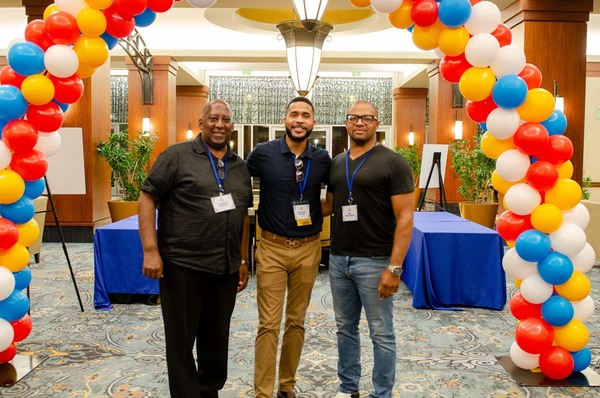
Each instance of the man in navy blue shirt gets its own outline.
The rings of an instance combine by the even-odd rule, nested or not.
[[[278,340],[285,298],[287,293],[285,324],[279,367],[278,398],[295,398],[296,371],[299,363],[304,341],[304,325],[306,312],[321,258],[321,246],[319,238],[323,219],[321,211],[321,185],[327,184],[331,158],[325,150],[309,144],[308,139],[316,122],[312,103],[304,97],[296,97],[288,104],[283,122],[286,128],[286,135],[280,139],[257,145],[247,158],[247,165],[251,175],[260,178],[260,194],[258,222],[262,230],[256,254],[257,266],[257,301],[259,320],[255,349],[255,364],[254,385],[256,398],[272,398],[274,389]]]

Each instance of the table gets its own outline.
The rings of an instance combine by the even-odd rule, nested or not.
[[[446,212],[414,212],[414,226],[411,243],[404,264],[404,270],[402,278],[413,294],[413,307],[418,308],[425,308],[455,310],[459,307],[480,307],[501,310],[506,302],[506,282],[502,262],[504,251],[501,237],[493,230]]]
[[[94,307],[98,310],[108,310],[112,308],[109,294],[128,294],[155,295],[159,294],[159,288],[158,281],[147,277],[142,274],[143,254],[139,232],[138,216],[136,215],[111,224],[97,228],[94,235],[94,271],[95,275],[94,292]]]

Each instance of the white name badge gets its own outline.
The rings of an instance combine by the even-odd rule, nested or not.
[[[342,214],[343,222],[347,222],[358,221],[358,218],[357,205],[345,205],[347,206],[342,206]]]
[[[293,207],[294,215],[298,226],[303,226],[312,224],[310,213],[310,208],[309,204],[294,204]]]
[[[218,213],[235,209],[235,205],[231,194],[227,194],[218,196],[214,197],[211,197],[211,200],[215,213]]]

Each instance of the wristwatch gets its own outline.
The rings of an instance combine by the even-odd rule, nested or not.
[[[392,264],[388,265],[388,270],[396,277],[400,277],[403,271],[403,269],[401,266],[391,265]]]
[[[240,262],[240,264],[245,265],[247,264],[247,260],[241,259]]]

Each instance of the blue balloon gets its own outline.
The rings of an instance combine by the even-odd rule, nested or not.
[[[570,301],[558,295],[553,295],[541,305],[541,311],[543,319],[551,325],[557,327],[563,326],[570,322],[574,315],[574,310]]]
[[[138,15],[134,16],[135,21],[135,25],[139,27],[146,27],[150,25],[155,21],[156,17],[156,12],[155,12],[148,8],[146,8],[146,10],[142,13]]]
[[[586,347],[581,350],[576,352],[571,352],[571,355],[574,361],[574,367],[573,371],[578,372],[582,371],[590,365],[592,357],[590,349]]]
[[[550,238],[545,234],[532,228],[521,233],[517,238],[515,242],[515,248],[519,256],[526,261],[533,262],[538,262],[549,254],[551,247]]]
[[[479,123],[480,128],[485,132],[487,131],[487,124],[485,123]]]
[[[0,118],[5,124],[12,120],[21,118],[27,112],[28,102],[24,97],[20,89],[11,85],[0,85]]]
[[[555,109],[550,117],[541,123],[547,130],[550,135],[562,134],[566,131],[567,125],[567,121],[566,117],[563,112],[558,109]]]
[[[27,287],[30,283],[32,279],[32,275],[31,270],[29,266],[26,266],[24,269],[18,272],[14,273],[15,283],[15,290],[23,290],[27,288]]]
[[[46,187],[46,183],[43,177],[39,179],[32,181],[25,181],[25,190],[24,194],[31,199],[34,199],[40,196],[44,191]]]
[[[32,219],[35,213],[35,207],[33,201],[27,196],[23,195],[20,199],[15,202],[11,204],[5,204],[0,207],[0,216],[8,219],[16,224],[23,224],[27,222]]]
[[[537,270],[543,280],[548,283],[554,285],[560,285],[568,281],[573,274],[574,268],[570,258],[563,254],[555,251],[552,251],[538,263]]]
[[[15,289],[11,295],[5,299],[0,302],[0,318],[2,318],[9,322],[13,322],[18,320],[22,318],[27,312],[29,308],[29,300],[25,294],[20,290]]]
[[[520,77],[516,75],[505,75],[498,79],[495,84],[492,91],[492,97],[495,103],[500,107],[507,109],[513,109],[523,104],[527,96],[528,90],[527,83]]]
[[[45,70],[44,57],[44,50],[36,44],[31,42],[18,42],[11,46],[8,52],[8,62],[12,69],[17,73],[23,76],[28,76],[41,73]]]
[[[408,30],[408,31],[412,33],[415,26],[414,24],[412,25],[406,29]]]
[[[118,44],[119,38],[117,38],[105,32],[100,36],[104,41],[105,41],[109,49],[110,50],[114,48]]]
[[[439,4],[438,17],[443,24],[450,28],[457,28],[463,25],[468,20],[471,15],[472,7],[469,0],[445,0]]]
[[[64,114],[68,109],[69,107],[69,104],[67,104],[61,103],[53,99],[52,102],[56,103],[61,109]]]

